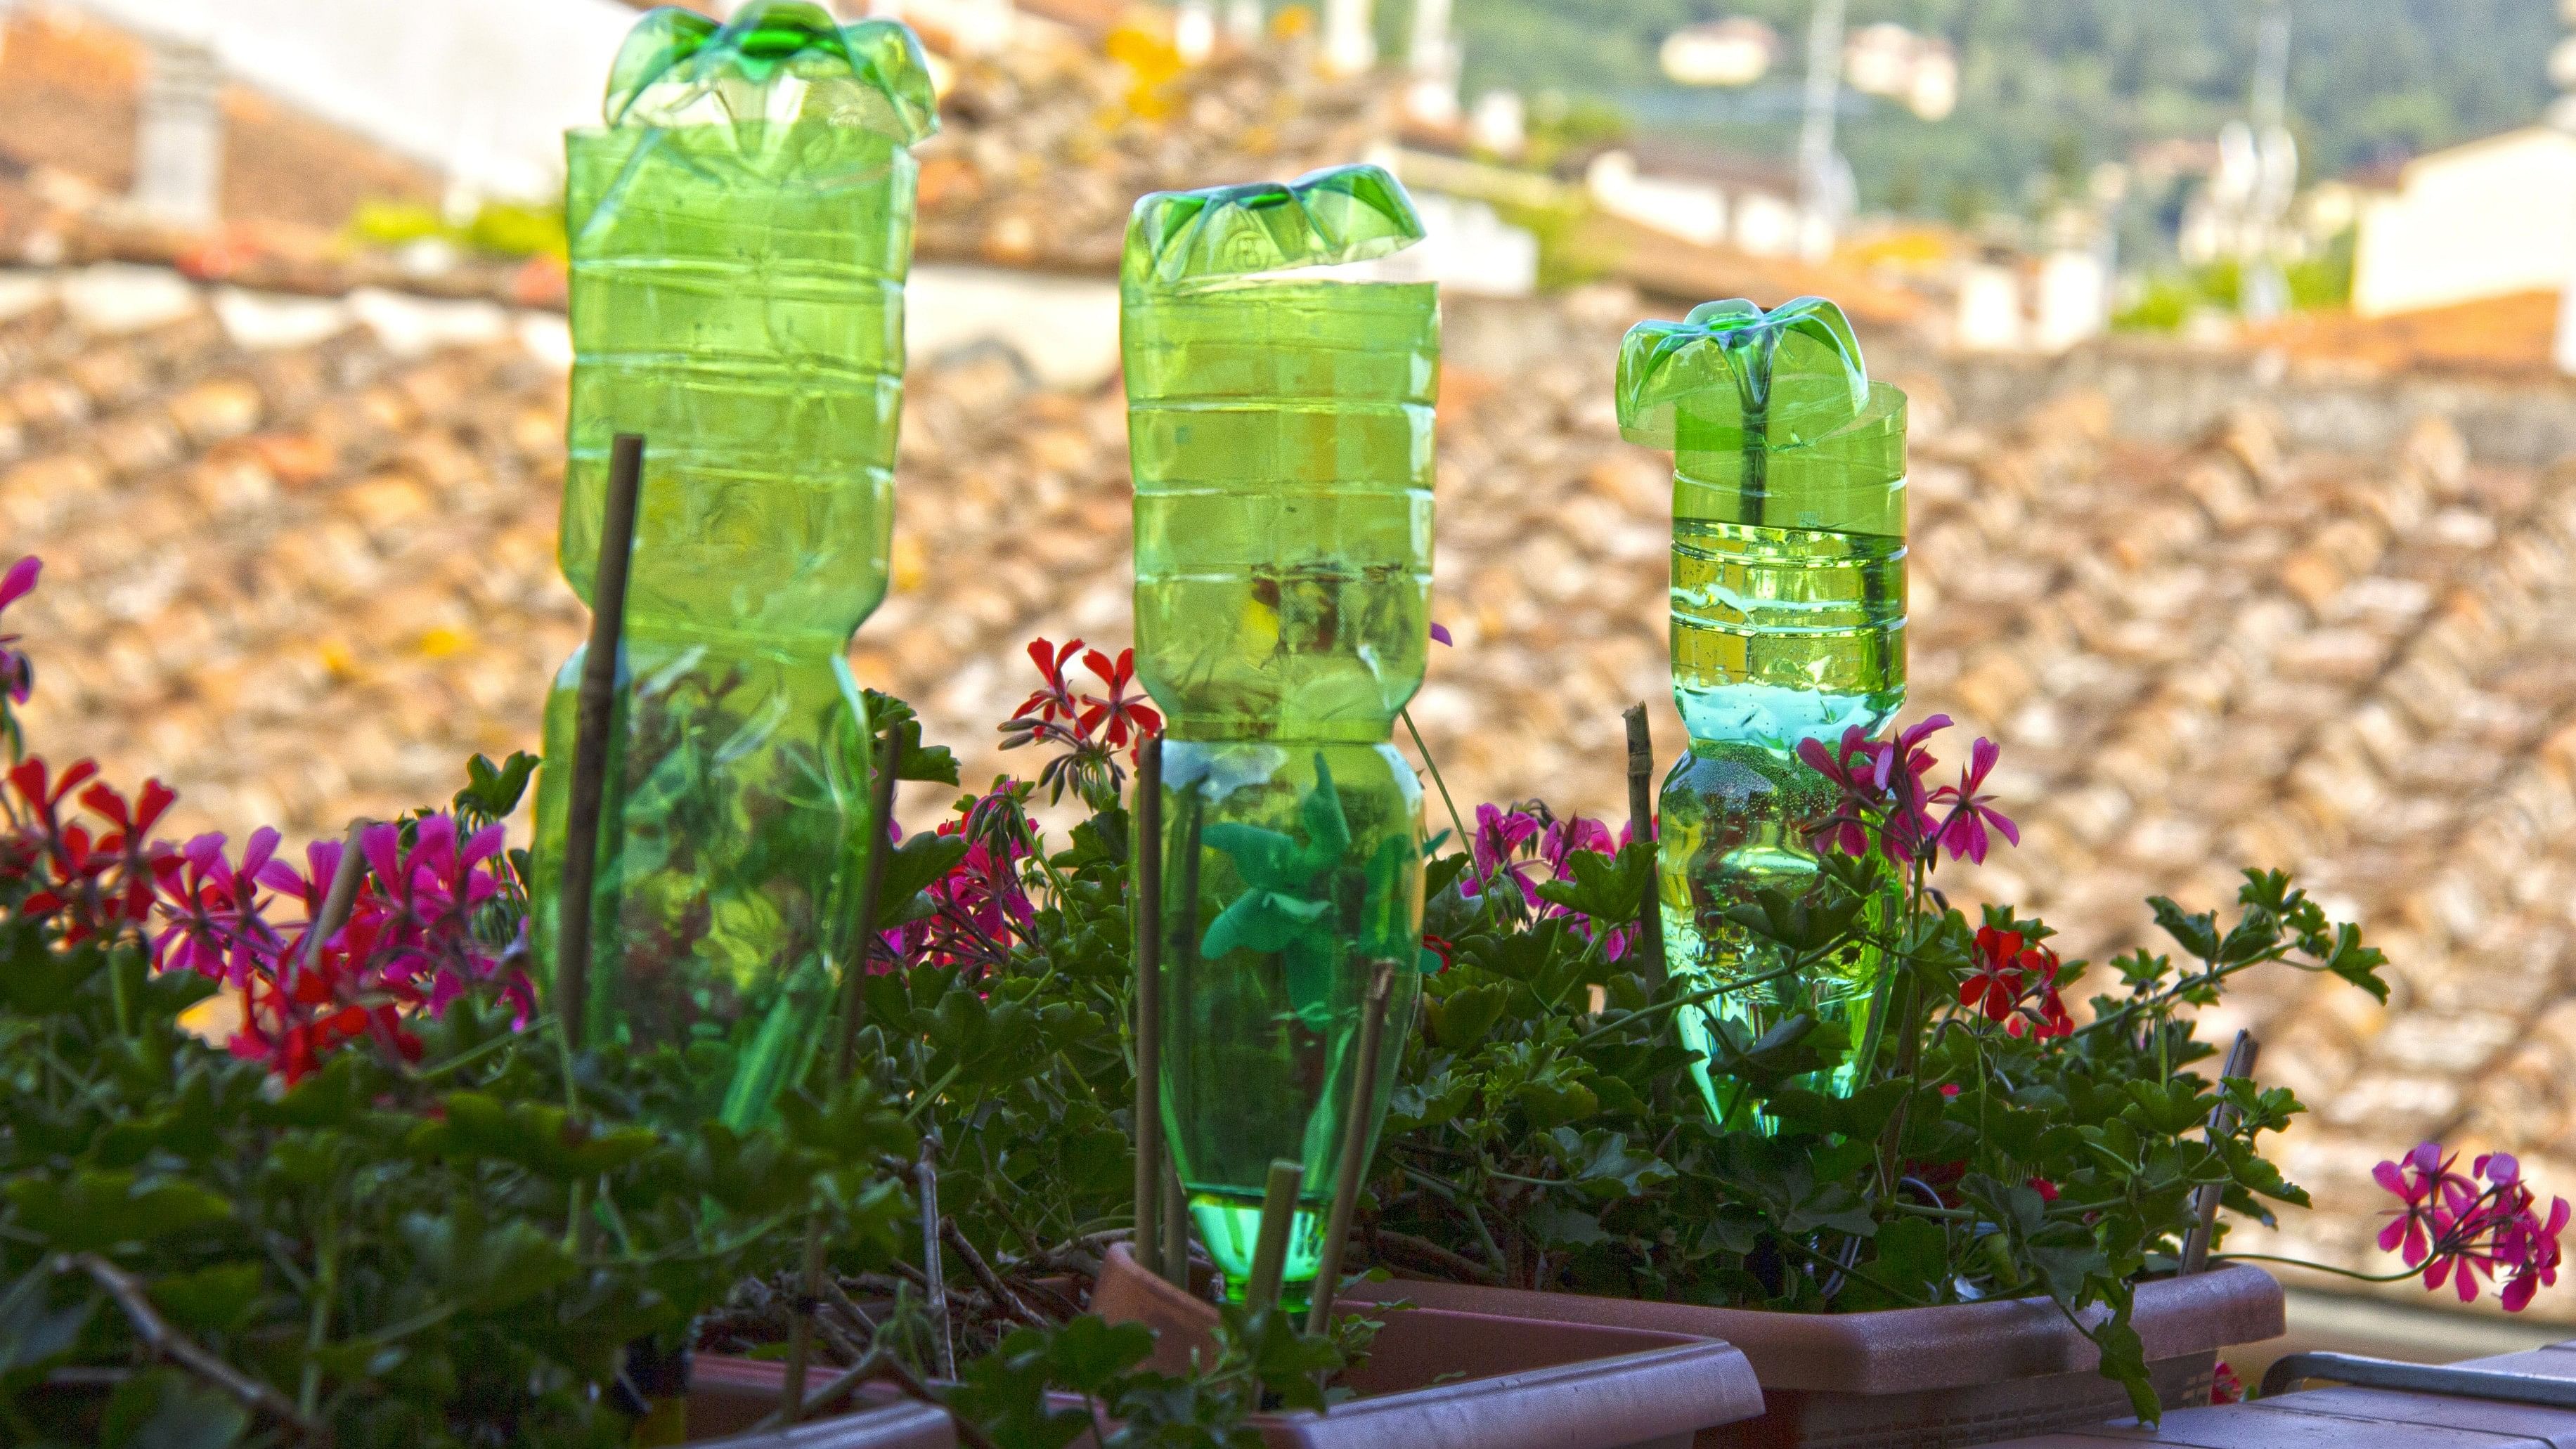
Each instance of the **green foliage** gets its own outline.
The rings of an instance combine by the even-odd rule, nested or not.
[[[347,225],[351,238],[372,246],[399,247],[420,241],[440,241],[490,257],[523,258],[542,255],[561,259],[569,255],[563,217],[559,207],[535,207],[503,202],[484,202],[464,224],[452,223],[428,205],[390,201],[362,201]]]
[[[1956,199],[1971,221],[1991,198],[2022,198],[2029,181],[2128,157],[2138,144],[2171,137],[2205,139],[2246,110],[2260,7],[2232,0],[1853,0],[1850,24],[1894,20],[1951,42],[1961,57],[1959,108],[1943,122],[1925,123],[1891,102],[1866,101],[1839,128],[1866,202],[1930,215]],[[1569,111],[1614,106],[1640,127],[1784,158],[1792,153],[1808,0],[1646,0],[1489,0],[1459,9],[1469,95],[1497,85],[1567,97]],[[2417,153],[2532,122],[2551,96],[2543,61],[2559,33],[2549,6],[2409,0],[2343,0],[2294,8],[2288,107],[2309,177],[2336,175],[2396,153]],[[1661,76],[1656,51],[1675,28],[1722,15],[1752,15],[1779,29],[1787,51],[1753,94],[1677,87]]]
[[[2149,908],[2186,960],[2139,954],[2118,961],[2119,987],[2093,1000],[2093,1021],[2060,1035],[2025,1017],[2019,1031],[1958,1004],[1987,932],[2043,942],[2047,927],[1995,910],[1976,924],[1917,883],[1886,947],[1897,960],[1890,1025],[1852,1095],[1835,1099],[1795,1085],[1852,1048],[1795,1015],[1762,1032],[1714,1019],[1716,1069],[1741,1084],[1762,1113],[1758,1130],[1724,1131],[1711,1123],[1672,1021],[1707,998],[1613,960],[1568,919],[1530,921],[1510,890],[1440,893],[1429,916],[1457,944],[1455,967],[1428,981],[1420,1037],[1409,1050],[1373,1175],[1370,1215],[1391,1261],[1410,1269],[1516,1286],[1798,1311],[1841,1311],[2045,1295],[2072,1315],[2107,1306],[2088,1331],[2144,1416],[2156,1411],[2128,1310],[2136,1282],[2174,1269],[2202,1187],[2217,1187],[2231,1212],[2269,1223],[2269,1204],[2306,1202],[2260,1150],[2302,1107],[2289,1091],[2216,1076],[2193,1020],[2240,972],[2276,964],[2340,977],[2379,995],[2381,956],[2278,873],[2248,871],[2233,920],[2155,900]],[[1886,864],[1837,856],[1805,897],[1772,893],[1735,913],[1747,931],[1804,960],[1848,949],[1873,928],[1861,903],[1881,891]],[[1646,880],[1599,856],[1551,896],[1606,921],[1633,920]],[[2081,962],[2053,967],[2060,989],[2085,974]],[[2210,1129],[2221,1100],[2237,1110],[2232,1126]]]
[[[880,1263],[894,1251],[903,1201],[876,1178],[878,1157],[910,1150],[912,1132],[869,1086],[796,1100],[789,1127],[752,1137],[660,1127],[639,1107],[686,1091],[677,1054],[585,1058],[580,1106],[567,1106],[561,1056],[547,1035],[515,1033],[499,1009],[468,996],[420,1027],[426,1051],[416,1064],[361,1042],[283,1092],[262,1067],[195,1039],[176,1020],[206,992],[195,976],[135,977],[141,946],[128,937],[100,951],[66,952],[42,925],[14,913],[0,927],[0,982],[42,981],[41,991],[8,990],[0,1014],[0,1092],[0,1415],[18,1439],[220,1446],[238,1441],[255,1423],[235,1398],[156,1360],[134,1315],[77,1256],[90,1253],[139,1282],[160,1317],[348,1442],[383,1445],[623,1443],[626,1420],[597,1395],[631,1339],[674,1335],[770,1254],[780,1225],[815,1201],[843,1254]],[[56,1369],[132,1368],[111,1393],[44,1387]],[[117,972],[128,970],[120,1029]]]

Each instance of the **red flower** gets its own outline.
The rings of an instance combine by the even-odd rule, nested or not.
[[[1043,637],[1027,645],[1027,652],[1040,671],[1045,683],[1028,697],[1015,713],[1019,717],[1051,722],[1075,720],[1081,712],[1081,704],[1065,677],[1065,665],[1084,645],[1080,638],[1072,639],[1059,648]]]
[[[1106,726],[1106,743],[1113,748],[1128,746],[1132,738],[1138,741],[1162,725],[1161,715],[1144,702],[1147,696],[1140,691],[1131,695],[1127,688],[1135,678],[1133,648],[1123,650],[1114,663],[1100,650],[1087,651],[1083,662],[1108,688],[1107,698],[1086,694],[1080,697],[1084,707],[1078,723],[1078,732],[1089,738]]]
[[[2056,1202],[2060,1196],[2059,1190],[2051,1180],[2043,1177],[2034,1176],[2026,1179],[2026,1185],[2036,1192],[2044,1202]]]
[[[2212,1405],[2224,1405],[2242,1402],[2245,1396],[2245,1388],[2240,1378],[2228,1363],[2222,1360],[2215,1365],[2210,1401]]]
[[[2027,955],[2022,934],[1980,926],[1976,936],[1977,962],[1959,992],[1960,1005],[1980,1011],[1991,1020],[2001,1022],[2013,1017],[2023,988],[2023,960]]]

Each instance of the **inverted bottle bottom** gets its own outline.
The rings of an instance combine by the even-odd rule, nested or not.
[[[1189,1206],[1200,1235],[1223,1278],[1227,1301],[1243,1302],[1261,1228],[1262,1204],[1260,1197],[1198,1190],[1191,1195]],[[1301,1307],[1310,1299],[1312,1282],[1322,1266],[1321,1222],[1318,1213],[1301,1205],[1293,1215],[1282,1279],[1282,1304]]]

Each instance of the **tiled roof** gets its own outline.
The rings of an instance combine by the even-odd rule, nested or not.
[[[2316,1111],[2290,1142],[2290,1168],[2321,1200],[2292,1236],[2341,1262],[2370,1262],[2371,1163],[2426,1135],[2522,1150],[2546,1184],[2576,1190],[2576,664],[2576,495],[2557,474],[2477,466],[2438,419],[2386,458],[2284,452],[2256,410],[2187,448],[2119,442],[2098,399],[2063,397],[2005,433],[1950,419],[1936,387],[1915,383],[1912,717],[1943,709],[2006,747],[1995,785],[2025,840],[1962,883],[2045,914],[2086,957],[2146,942],[2145,895],[2222,906],[2241,863],[2290,867],[2389,950],[2396,1000],[2384,1013],[2351,988],[2294,977],[2250,983],[2223,1022],[2261,1031],[2268,1079],[2296,1086]],[[45,587],[11,614],[39,664],[30,738],[53,754],[95,753],[122,780],[157,772],[183,791],[179,829],[280,824],[296,839],[446,794],[463,753],[533,746],[542,691],[584,626],[553,565],[562,405],[560,362],[510,336],[410,353],[364,327],[257,349],[199,300],[152,325],[105,336],[55,300],[0,322],[0,515],[11,547],[47,557]],[[1608,408],[1610,360],[1634,299],[1599,292],[1489,317],[1456,303],[1442,402],[1435,613],[1454,630],[1413,710],[1461,803],[1528,796],[1615,819],[1624,816],[1619,711],[1647,699],[1665,758],[1681,745],[1665,682],[1666,460],[1618,441]],[[1120,395],[1034,392],[1009,360],[990,353],[914,373],[903,434],[893,592],[852,650],[858,676],[914,700],[977,782],[1036,761],[997,752],[993,728],[1031,685],[1020,645],[1041,632],[1115,647],[1129,638],[1128,492]],[[943,791],[916,790],[906,813],[935,812]]]
[[[1138,57],[1144,69],[1109,61],[1084,45],[1018,47],[997,57],[964,62],[942,105],[942,131],[916,149],[922,161],[919,257],[1113,273],[1130,207],[1145,192],[1289,177],[1318,167],[1355,161],[1392,133],[1391,93],[1380,79],[1333,81],[1317,77],[1302,48],[1282,45],[1221,52],[1206,64],[1154,77],[1155,58]]]

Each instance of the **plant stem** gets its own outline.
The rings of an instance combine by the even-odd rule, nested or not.
[[[1466,828],[1434,758],[1410,714],[1408,705],[1399,711],[1409,733],[1422,757],[1453,824],[1459,848],[1467,852],[1473,862],[1473,838]]]
[[[2425,1269],[2422,1265],[2385,1275],[2370,1275],[2298,1258],[2254,1253],[2213,1253],[2208,1255],[2210,1261],[2253,1261],[2279,1263],[2331,1274],[2361,1282],[2380,1284],[2402,1282],[2419,1276]],[[2428,1264],[2435,1259],[2428,1258]]]
[[[216,1385],[245,1406],[269,1413],[307,1440],[327,1441],[328,1429],[313,1420],[309,1406],[299,1407],[271,1386],[236,1369],[171,1326],[153,1306],[143,1283],[96,1253],[58,1255],[52,1267],[55,1274],[85,1274],[113,1297],[147,1350],[185,1368]]]

